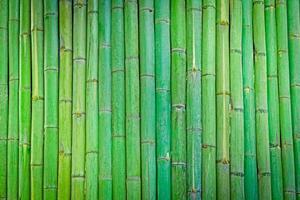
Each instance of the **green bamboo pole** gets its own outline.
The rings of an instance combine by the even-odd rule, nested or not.
[[[112,47],[111,51],[112,83],[112,174],[113,180],[112,185],[113,199],[126,200],[126,173],[125,140],[125,89],[124,58],[124,4],[123,0],[112,0],[112,10],[111,29],[113,30],[111,33],[111,43]]]
[[[172,199],[186,199],[187,195],[187,191],[186,164],[186,103],[186,34],[186,23],[185,0],[179,0],[177,1],[172,1],[171,4],[171,61],[172,65],[171,72],[171,95],[172,101],[172,131],[171,144],[172,166]]]
[[[125,68],[126,102],[126,165],[127,175],[126,179],[127,191],[127,199],[131,199],[133,200],[141,198],[141,186],[140,151],[140,98],[139,67],[139,60],[138,56],[139,52],[138,47],[138,9],[137,0],[125,0],[125,39]]]
[[[111,62],[111,0],[101,0],[99,3],[99,45],[99,52],[100,50],[99,59],[99,78],[100,82],[99,87],[99,148],[99,195],[100,199],[112,199],[112,135],[111,122],[112,118],[111,107]]]
[[[245,199],[244,186],[244,117],[243,94],[243,87],[242,64],[242,1],[236,0],[230,0],[230,17],[231,21],[230,28],[230,88],[231,92],[230,129],[230,183],[231,183],[230,194],[232,199]]]
[[[188,0],[186,5],[187,21],[187,67],[187,123],[187,179],[188,195],[187,193],[189,199],[201,199],[201,137],[202,133],[201,114],[201,46],[202,42],[201,39],[202,19],[201,10],[202,4],[202,0]]]
[[[252,16],[252,0],[243,0],[242,3],[243,10],[242,12],[243,24],[242,51],[243,55],[242,55],[244,94],[244,144],[245,156],[244,161],[245,167],[244,172],[245,170],[245,199],[250,200],[257,200],[258,198],[257,172],[256,151],[255,121],[255,106],[254,81],[253,46],[253,39]]]
[[[59,157],[58,180],[58,199],[70,199],[71,195],[71,159],[72,125],[72,60],[72,2],[67,0],[59,0],[59,24],[60,46],[60,54],[59,83]]]
[[[58,47],[58,1],[46,0],[44,2],[44,74],[45,102],[44,125],[44,190],[43,199],[56,199],[57,192],[57,188],[58,148]]]
[[[141,94],[140,98],[141,104],[141,155],[142,189],[142,199],[155,199],[156,195],[156,174],[155,141],[155,62],[154,39],[154,4],[153,0],[139,0],[139,25],[140,57],[140,84]]]
[[[230,97],[229,74],[229,0],[217,0],[217,16],[216,27],[217,31],[216,36],[216,40],[217,44],[216,49],[216,89],[217,131],[217,198],[230,199],[230,177],[229,170],[230,172],[229,149],[229,124],[230,122],[229,117]]]
[[[278,65],[279,99],[279,106],[281,138],[282,150],[282,163],[283,179],[284,199],[296,199],[295,172],[294,158],[293,145],[293,135],[291,113],[290,90],[289,64],[288,45],[287,15],[286,4],[286,0],[276,0],[276,13],[277,35],[277,44],[278,48],[277,52],[278,58]]]
[[[9,1],[5,0],[0,3],[0,47],[1,51],[0,56],[0,110],[0,125],[1,129],[0,136],[0,153],[1,151],[0,158],[1,162],[0,167],[0,199],[7,199],[7,151],[8,117],[8,2]]]
[[[18,199],[30,199],[30,143],[31,121],[31,63],[30,28],[30,0],[25,0],[20,2],[20,41],[19,53],[20,57],[19,68],[20,79],[19,86],[19,147],[19,195]]]
[[[98,106],[101,101],[98,102],[98,35],[98,0],[88,0],[87,3],[87,50],[86,54],[87,58],[86,71],[86,130],[85,169],[86,177],[85,181],[85,185],[86,199],[98,199],[98,182],[99,176],[98,171],[98,129],[98,112],[99,107]],[[100,131],[99,134],[100,141],[105,140],[101,133]],[[104,125],[100,119],[99,126],[104,128]],[[79,95],[82,91],[78,89],[78,94],[74,94]],[[109,129],[105,126],[105,130],[109,131]],[[105,155],[100,155],[99,159],[103,157]],[[100,74],[103,73],[101,69]],[[99,92],[101,91],[99,86]],[[101,112],[100,115],[101,118]]]
[[[300,50],[300,2],[296,0],[287,1],[288,10],[287,8],[288,14],[288,25],[289,37],[288,35],[289,43],[289,52],[290,74],[290,86],[291,98],[292,120],[293,129],[294,147],[295,162],[296,182],[296,188],[297,200],[300,200],[300,108],[299,104],[300,100],[300,58],[299,60]]]
[[[267,104],[267,71],[266,60],[265,27],[264,4],[263,0],[253,0],[253,18],[254,48],[255,46],[254,53],[255,81],[256,99],[256,139],[257,159],[258,177],[259,195],[259,199],[272,199],[271,186],[271,180],[269,143],[268,113]]]
[[[215,24],[216,20],[216,0],[203,0],[203,4],[202,9],[203,9],[202,42],[202,110],[202,124],[203,128],[202,147],[202,191],[202,195],[203,199],[216,199],[216,109],[215,86],[215,67],[216,63],[215,58],[215,52],[216,42],[215,38],[216,34],[216,28]]]
[[[9,33],[8,40],[9,47],[8,51],[9,69],[9,92],[8,128],[8,132],[7,163],[7,198],[13,200],[18,199],[18,153],[19,131],[19,120],[18,116],[19,108],[19,49],[19,0],[9,0],[9,10],[8,33]]]
[[[265,0],[265,18],[267,23],[265,24],[267,38],[266,36],[266,40],[267,66],[267,70],[268,102],[268,108],[269,116],[268,114],[269,128],[270,151],[271,173],[272,171],[271,177],[272,195],[274,199],[283,199],[283,194],[282,171],[281,151],[280,134],[280,127],[279,104],[278,84],[277,63],[277,44],[276,40],[277,36],[276,31],[275,5],[275,0]]]
[[[44,68],[43,64],[44,60],[43,49],[44,38],[43,33],[44,29],[43,22],[43,2],[39,0],[31,0],[31,30],[32,72],[32,108],[31,139],[31,199],[42,199],[43,195],[43,142],[44,120]]]
[[[85,121],[86,117],[85,113],[86,109],[86,98],[85,100],[86,92],[86,27],[86,23],[87,9],[86,0],[75,0],[73,3],[73,67],[73,85],[72,102],[73,100],[72,109],[72,175],[72,183],[71,195],[72,199],[85,199],[84,187],[85,189],[85,143],[86,125]]]
[[[155,0],[155,14],[154,12],[155,20],[155,63],[156,67],[155,71],[156,81],[156,139],[157,147],[156,152],[157,158],[157,199],[162,200],[171,200],[171,173],[170,150],[171,122],[170,90],[170,43],[170,1],[168,0],[163,1],[159,0]]]

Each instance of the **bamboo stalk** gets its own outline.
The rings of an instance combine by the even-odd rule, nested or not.
[[[98,130],[98,120],[99,106],[98,106],[101,101],[98,102],[98,36],[98,0],[88,0],[87,3],[87,48],[86,81],[86,133],[85,166],[85,170],[86,176],[85,183],[86,199],[98,199],[98,179],[102,171],[103,170],[98,168],[98,141],[104,140],[101,130],[99,133]],[[108,132],[109,128],[105,127],[100,117],[99,126],[105,128]],[[78,94],[74,95],[83,95],[81,90],[78,90]],[[102,87],[101,89],[99,85],[99,92],[102,92]],[[105,156],[100,154],[99,159]],[[99,115],[101,118],[101,109]],[[98,132],[99,136],[100,140],[98,140]],[[100,150],[102,150],[102,146],[100,146]],[[101,198],[104,195],[100,195]],[[101,72],[99,74],[102,74],[102,70]],[[101,161],[100,164],[101,167]]]
[[[19,128],[19,120],[18,116],[19,110],[19,0],[9,0],[9,11],[8,32],[9,34],[8,39],[9,47],[8,51],[9,69],[9,92],[8,129],[8,136],[7,159],[8,157],[7,172],[8,175],[7,180],[7,198],[13,200],[18,198],[18,162],[19,154],[18,156]]]
[[[140,100],[139,65],[139,60],[138,56],[139,52],[138,47],[138,6],[136,0],[126,0],[125,3],[125,48],[125,70],[126,100],[125,98],[126,104],[126,165],[127,175],[126,179],[127,189],[127,199],[133,199],[133,200],[141,198],[141,174],[140,163],[141,165],[140,157],[141,153],[140,152]]]
[[[43,195],[43,142],[44,120],[44,68],[43,64],[44,60],[43,50],[44,41],[43,30],[44,32],[43,19],[43,2],[39,0],[31,0],[31,30],[32,72],[32,105],[31,138],[31,199],[42,199]]]
[[[216,20],[216,0],[203,0],[203,12],[202,39],[202,92],[202,124],[203,128],[202,147],[202,195],[203,199],[216,199],[216,118],[215,77],[215,67],[216,63],[215,58],[216,58],[215,53],[216,42],[215,38],[216,34],[216,28],[215,24]]]
[[[44,3],[44,69],[45,106],[44,121],[44,190],[43,199],[55,199],[57,194],[57,190],[58,152],[58,47],[58,1],[46,0]]]
[[[296,183],[296,189],[297,199],[300,200],[300,108],[299,104],[300,100],[300,60],[298,55],[300,55],[300,42],[299,38],[300,34],[300,5],[299,1],[295,0],[289,0],[287,2],[288,10],[287,8],[288,14],[288,32],[289,52],[290,74],[290,86],[291,98],[292,120],[293,129],[294,149],[295,161]]]
[[[244,186],[244,116],[243,93],[243,86],[242,63],[242,1],[236,0],[230,0],[230,17],[231,21],[230,26],[230,89],[231,91],[230,130],[230,185],[231,183],[230,194],[232,199],[245,199]]]
[[[155,147],[155,62],[154,39],[154,4],[153,0],[139,0],[139,25],[140,59],[140,82],[141,94],[140,98],[141,104],[141,155],[142,189],[142,199],[154,199],[156,196],[156,170]]]
[[[85,121],[86,119],[86,98],[85,100],[86,91],[85,86],[86,88],[86,19],[87,13],[86,4],[86,0],[75,0],[73,4],[73,48],[73,89],[72,98],[73,102],[72,107],[72,171],[72,183],[71,195],[72,199],[76,198],[81,199],[85,199],[84,187],[85,189],[85,153],[86,147],[85,143],[86,125]]]
[[[293,145],[293,135],[291,113],[290,90],[289,64],[288,45],[287,15],[286,6],[286,0],[277,0],[276,3],[276,12],[277,34],[277,44],[278,48],[277,52],[278,58],[278,65],[279,99],[279,106],[281,138],[282,148],[282,165],[283,177],[284,199],[296,199],[295,172],[294,158]]]
[[[0,3],[0,47],[1,51],[0,56],[0,110],[0,125],[1,129],[0,136],[0,153],[1,151],[0,158],[1,162],[0,167],[0,199],[7,199],[7,148],[8,126],[8,86],[8,2],[9,1],[5,0]]]
[[[252,0],[246,0],[242,1],[242,5],[243,9],[242,13],[243,23],[242,52],[243,72],[244,96],[244,132],[245,156],[244,160],[245,168],[245,199],[250,200],[258,200],[257,170],[256,168],[257,164],[256,159],[256,147],[255,124],[255,105],[254,82],[254,74],[253,51],[253,37],[252,14]]]
[[[258,177],[259,195],[259,199],[272,199],[271,188],[271,180],[269,143],[268,111],[267,106],[267,70],[266,61],[265,28],[264,3],[262,0],[253,0],[253,34],[255,51],[254,54],[255,79],[256,99],[256,137],[257,159]]]
[[[170,1],[166,0],[165,1],[155,0],[155,14],[154,12],[155,19],[155,61],[156,69],[155,73],[156,79],[156,136],[157,149],[156,147],[157,155],[157,198],[161,200],[167,200],[171,199],[171,175],[170,148],[171,126],[171,117],[170,94],[170,23]]]
[[[124,58],[124,4],[123,0],[112,0],[112,10],[111,29],[113,30],[111,33],[111,43],[112,47],[111,51],[112,89],[112,176],[113,180],[112,185],[113,199],[118,199],[122,200],[126,199],[126,172],[125,131],[125,89]]]
[[[230,101],[229,70],[229,0],[217,0],[217,16],[216,27],[217,31],[216,40],[217,44],[216,49],[216,96],[217,124],[217,193],[217,198],[230,199],[230,177],[229,142],[229,125],[230,121],[229,116]]]
[[[112,135],[111,122],[112,118],[111,91],[112,90],[111,83],[111,0],[103,0],[99,2],[99,31],[100,29],[99,36],[99,52],[100,50],[99,59],[99,78],[100,82],[99,87],[99,130],[100,128],[99,137],[99,178],[100,176],[99,185],[99,195],[100,199],[112,199]]]
[[[201,114],[201,50],[202,40],[201,42],[202,17],[201,13],[202,1],[200,0],[188,0],[186,5],[187,21],[187,106],[187,150],[187,180],[188,194],[187,192],[188,199],[201,199],[201,137],[202,133]]]
[[[60,57],[59,80],[59,157],[58,180],[58,199],[70,199],[71,195],[71,163],[72,121],[72,56],[72,2],[67,0],[59,0],[59,24],[60,46]]]
[[[186,32],[185,28],[186,24],[185,0],[179,0],[177,1],[172,1],[171,4],[171,61],[172,65],[171,72],[171,81],[172,115],[172,135],[171,139],[172,171],[172,199],[186,199],[186,195],[187,191],[186,184],[187,181],[186,176],[186,107]]]
[[[280,125],[279,106],[278,85],[277,62],[277,45],[276,40],[277,36],[276,31],[275,5],[275,4],[275,0],[265,0],[265,7],[266,31],[266,35],[269,35],[266,38],[267,65],[267,70],[268,98],[268,109],[269,113],[268,117],[269,125],[270,154],[271,170],[271,175],[272,197],[279,199],[283,199],[283,194],[282,171],[281,151],[280,132]]]

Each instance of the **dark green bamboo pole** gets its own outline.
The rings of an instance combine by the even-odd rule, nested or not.
[[[104,140],[104,138],[98,130],[98,116],[99,108],[98,106],[101,101],[98,101],[98,38],[98,0],[87,0],[87,43],[86,54],[87,58],[86,71],[86,133],[85,166],[85,170],[86,176],[85,183],[86,199],[98,199],[98,185],[99,176],[98,163],[99,163],[98,158],[99,151],[98,150],[98,141]],[[105,128],[108,132],[109,130],[104,124],[99,121],[99,126]],[[99,159],[105,156],[100,154]],[[79,90],[77,95],[83,92]],[[99,86],[99,92],[102,91]],[[98,132],[99,136],[100,140],[98,140]],[[101,174],[102,169],[100,169]],[[105,83],[101,83],[101,85]]]
[[[231,21],[230,26],[230,88],[231,92],[230,129],[230,181],[231,185],[230,192],[232,199],[245,199],[244,186],[244,117],[243,94],[243,87],[242,64],[242,1],[236,0],[230,0],[230,17]]]
[[[156,54],[155,61],[156,69],[155,73],[156,79],[156,123],[157,163],[157,198],[160,200],[171,200],[171,173],[170,150],[171,124],[171,117],[170,94],[170,64],[171,66],[170,59],[170,1],[168,0],[163,1],[157,0],[155,2],[155,48]]]
[[[294,147],[295,164],[296,180],[296,188],[297,200],[300,200],[300,108],[299,104],[300,100],[300,58],[299,60],[300,50],[300,2],[296,0],[289,0],[287,2],[288,10],[287,8],[288,14],[288,32],[289,52],[290,74],[290,86],[291,98],[292,120],[293,129]]]
[[[202,199],[216,199],[216,109],[215,86],[215,64],[216,66],[215,57],[216,59],[215,52],[216,42],[215,38],[216,34],[216,28],[215,24],[216,20],[216,0],[203,0],[203,7],[202,5],[203,13],[202,38],[202,81],[202,124],[203,128],[202,147],[202,192]]]
[[[19,127],[19,120],[18,116],[19,108],[19,0],[9,0],[9,10],[8,33],[9,33],[8,40],[9,47],[8,51],[9,69],[9,96],[8,131],[8,136],[7,163],[7,198],[13,200],[18,198],[18,157]]]
[[[125,48],[125,68],[126,102],[126,161],[127,175],[126,179],[127,191],[127,199],[131,199],[133,200],[141,198],[141,182],[140,139],[140,94],[139,71],[139,60],[138,53],[139,55],[138,42],[138,7],[137,0],[126,0],[125,3]]]
[[[291,112],[290,91],[289,59],[288,50],[288,40],[287,19],[286,0],[276,0],[276,13],[277,35],[277,41],[278,51],[277,49],[278,63],[279,101],[280,127],[281,133],[282,155],[282,165],[283,179],[284,199],[296,199],[295,172],[294,158],[293,145],[293,140]]]
[[[72,199],[76,198],[81,199],[85,198],[84,188],[85,190],[85,153],[86,115],[85,111],[86,111],[86,52],[86,23],[87,9],[86,0],[75,0],[73,3],[73,67],[73,74],[72,113],[72,180],[72,184],[71,195]]]
[[[254,48],[255,46],[254,53],[255,81],[256,99],[256,138],[257,160],[258,175],[259,195],[259,199],[272,199],[271,188],[271,180],[269,143],[268,113],[267,104],[267,71],[266,60],[265,27],[264,4],[263,0],[253,0],[253,18]]]
[[[112,199],[112,140],[111,119],[112,121],[111,104],[111,0],[101,0],[99,3],[99,39],[100,43],[99,50],[100,51],[99,58],[99,82],[100,80],[99,89],[99,130],[100,128],[99,137],[99,199]]]
[[[67,0],[59,0],[59,24],[60,46],[60,57],[59,80],[59,158],[58,181],[58,199],[70,199],[71,195],[71,159],[72,125],[72,59],[72,2]]]
[[[44,71],[45,106],[44,121],[44,186],[44,190],[43,199],[56,199],[57,192],[58,150],[58,47],[58,1],[46,0],[44,2]]]
[[[186,116],[187,124],[187,179],[188,195],[187,193],[189,199],[201,199],[201,137],[202,133],[201,114],[201,46],[202,42],[201,38],[202,20],[202,0],[188,0],[186,5],[187,21],[187,90],[187,118]]]
[[[112,10],[111,29],[114,31],[111,31],[111,43],[112,47],[111,52],[112,88],[112,176],[113,180],[112,185],[113,199],[126,200],[126,178],[125,135],[125,89],[124,58],[124,4],[123,0],[112,0]]]
[[[1,51],[0,56],[0,110],[0,125],[1,129],[0,136],[0,153],[1,151],[0,158],[1,162],[0,167],[0,199],[7,199],[7,147],[8,125],[8,2],[9,1],[5,0],[0,3],[0,47]]]
[[[141,155],[142,189],[142,199],[154,199],[156,196],[156,174],[155,141],[155,62],[154,39],[154,0],[139,0],[139,19],[140,63],[140,84],[141,94],[140,98],[141,104]]]
[[[230,130],[229,125],[230,122],[229,117],[230,97],[229,70],[229,0],[217,0],[217,16],[216,27],[217,31],[216,40],[217,44],[216,49],[216,89],[217,123],[217,193],[217,198],[230,199],[230,175],[229,146],[229,134]]]
[[[269,116],[268,114],[269,128],[270,151],[271,173],[272,171],[271,177],[272,195],[274,199],[283,199],[282,167],[281,154],[280,131],[279,100],[278,91],[278,85],[277,62],[277,45],[276,36],[277,38],[276,29],[275,6],[275,0],[265,0],[265,12],[266,26],[266,42],[267,64],[267,70],[268,100],[268,108]]]
[[[171,144],[172,166],[172,199],[186,199],[187,189],[186,185],[187,181],[186,176],[186,28],[186,18],[185,5],[186,5],[184,0],[177,0],[171,2],[171,61],[172,65],[171,70],[171,77],[172,119],[172,133]]]
[[[30,199],[30,143],[31,121],[31,59],[30,22],[30,0],[25,0],[20,2],[20,41],[19,53],[20,57],[19,68],[20,79],[19,86],[19,144],[19,194],[19,199]]]
[[[250,200],[258,200],[257,172],[256,151],[255,121],[255,106],[254,81],[253,46],[253,39],[252,16],[252,0],[244,0],[242,2],[243,12],[242,10],[243,26],[242,48],[243,72],[244,98],[244,132],[245,156],[244,160],[245,168],[245,181],[244,185],[245,191],[245,199]]]

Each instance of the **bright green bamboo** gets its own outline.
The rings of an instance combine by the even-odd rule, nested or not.
[[[99,152],[99,199],[112,199],[112,140],[111,119],[112,121],[111,104],[111,0],[101,0],[99,3],[99,45],[99,52],[100,50],[99,59],[99,82],[100,80],[99,89]]]
[[[19,0],[9,0],[9,10],[8,33],[9,33],[8,40],[9,47],[8,51],[9,69],[9,90],[8,131],[8,143],[7,156],[8,160],[7,169],[7,199],[14,200],[18,198],[18,153],[19,131],[19,122],[18,118],[19,106]]]
[[[267,70],[268,102],[268,108],[269,116],[268,114],[269,128],[270,151],[271,173],[271,177],[272,195],[274,199],[283,199],[283,194],[282,171],[281,152],[280,135],[279,106],[278,85],[277,62],[277,49],[276,36],[277,38],[276,29],[275,6],[275,0],[265,0],[265,7],[266,31],[266,41],[267,63]]]
[[[299,9],[300,4],[298,0],[289,0],[287,2],[288,10],[287,8],[288,14],[288,29],[289,33],[288,37],[289,41],[289,52],[290,74],[290,85],[291,97],[292,119],[293,130],[294,146],[295,163],[296,181],[296,188],[297,200],[300,200],[300,104],[299,106],[300,98],[300,56],[299,58],[300,52],[300,7]]]
[[[287,14],[286,5],[286,0],[276,0],[276,12],[277,34],[277,44],[278,48],[277,52],[278,58],[278,65],[279,99],[279,106],[281,138],[282,150],[282,165],[283,177],[284,199],[296,199],[295,172],[294,158],[293,145],[293,140],[291,112],[290,91],[289,63],[288,46]]]
[[[20,57],[19,68],[20,79],[19,86],[19,144],[19,194],[19,199],[30,199],[30,143],[31,121],[31,57],[30,24],[30,0],[25,0],[20,2],[20,41],[19,53]]]
[[[216,20],[216,0],[203,0],[203,8],[202,43],[202,111],[202,124],[203,128],[202,147],[202,191],[202,195],[203,199],[216,199],[216,109],[215,86],[215,52],[216,42],[215,38],[216,34],[216,28],[215,24]]]
[[[244,172],[245,170],[245,199],[250,200],[258,200],[257,172],[256,151],[255,121],[255,106],[254,81],[253,46],[253,40],[252,17],[252,0],[244,0],[242,2],[243,12],[242,10],[243,26],[243,35],[242,39],[243,47],[242,45],[243,73],[244,95],[244,132],[245,156],[244,160],[245,166]]]
[[[229,74],[229,0],[217,0],[217,16],[216,27],[217,31],[216,38],[217,45],[216,46],[216,90],[217,132],[217,198],[222,199],[230,199],[230,175],[229,146],[229,134],[230,130],[229,125],[230,121],[229,119],[230,97]]]
[[[230,26],[230,89],[231,91],[230,130],[230,181],[231,185],[230,190],[231,199],[245,199],[244,188],[244,117],[243,94],[243,87],[242,64],[242,1],[238,0],[230,0],[230,17],[231,21]]]
[[[125,181],[126,177],[125,137],[125,89],[124,58],[124,4],[123,0],[112,0],[112,10],[111,29],[113,30],[111,33],[111,43],[112,47],[111,51],[112,89],[112,173],[113,181],[112,185],[113,199],[126,200],[126,185]]]
[[[85,150],[86,118],[86,96],[86,38],[86,23],[87,9],[86,0],[75,0],[73,4],[73,70],[73,74],[72,113],[72,180],[72,184],[71,195],[72,199],[84,199],[85,195],[84,191],[85,185]]]
[[[140,90],[139,76],[138,39],[138,6],[136,0],[126,0],[125,3],[125,48],[125,70],[126,78],[125,76],[126,92],[126,150],[127,184],[127,199],[131,199],[133,200],[141,198],[141,174],[140,163],[141,165],[140,156]]]
[[[1,151],[0,158],[1,162],[0,167],[0,199],[7,199],[7,151],[8,117],[8,2],[9,1],[5,0],[0,2],[0,47],[1,51],[0,56],[0,110],[0,125],[1,129],[0,136],[0,153]]]
[[[156,195],[156,174],[155,141],[155,62],[154,39],[154,4],[153,0],[139,0],[139,20],[140,64],[140,84],[141,94],[140,98],[141,104],[141,149],[142,195],[142,199],[155,199]]]
[[[58,1],[46,0],[44,2],[44,79],[45,99],[44,128],[44,190],[43,199],[56,199],[57,194],[57,190],[58,152],[58,47]]]
[[[32,105],[31,138],[31,199],[42,199],[43,193],[43,142],[44,120],[44,68],[43,64],[44,60],[43,49],[44,42],[43,31],[43,2],[39,0],[31,0],[31,32],[32,72]]]
[[[98,157],[99,152],[98,149],[98,133],[99,133],[100,142],[106,139],[100,134],[103,132],[98,132],[98,118],[99,110],[98,103],[102,103],[103,100],[98,102],[98,80],[101,80],[101,85],[106,84],[101,79],[101,77],[98,78],[98,10],[98,0],[88,0],[87,3],[87,44],[87,50],[86,54],[87,58],[86,71],[86,132],[85,167],[85,174],[86,172],[85,183],[86,199],[98,199],[98,180],[99,180]],[[99,126],[104,128],[108,131],[107,135],[109,136],[109,129],[103,123],[101,119],[99,122]],[[79,89],[77,95],[83,95]],[[105,157],[105,155],[100,155],[99,159]],[[100,153],[102,153],[102,146],[100,146]],[[99,91],[100,93],[103,89],[99,87]],[[103,74],[102,69],[99,74]],[[100,118],[101,116],[101,109],[100,111]],[[100,174],[102,170],[100,167]],[[104,195],[100,195],[101,198]],[[99,12],[102,13],[103,11]]]
[[[202,15],[201,14],[202,0],[188,0],[186,5],[187,21],[187,90],[187,133],[187,183],[188,191],[187,195],[189,199],[201,199],[201,137],[202,133],[201,114],[201,46],[201,42]]]
[[[72,121],[72,57],[72,2],[67,0],[59,0],[59,19],[60,51],[59,86],[59,158],[58,181],[58,199],[70,199],[71,195],[71,155]]]
[[[255,81],[256,99],[256,138],[257,160],[258,175],[259,195],[259,199],[265,199],[267,200],[272,198],[271,191],[271,180],[269,143],[268,113],[267,104],[267,71],[266,60],[265,27],[264,4],[263,0],[253,0],[253,16],[254,50]]]
[[[170,94],[170,47],[170,1],[168,0],[163,1],[159,0],[155,0],[155,49],[156,53],[155,62],[156,67],[155,71],[156,81],[156,140],[157,146],[156,150],[157,160],[157,198],[160,200],[171,200],[171,175],[170,148],[171,126],[171,117]]]
[[[186,185],[187,181],[186,174],[186,135],[186,28],[186,20],[185,1],[183,0],[171,1],[171,62],[172,60],[171,77],[172,119],[172,131],[171,144],[172,166],[172,199],[186,199],[187,195],[187,189]]]

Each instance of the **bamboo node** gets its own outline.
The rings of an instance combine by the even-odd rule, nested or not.
[[[217,163],[221,164],[228,165],[230,164],[230,160],[226,158],[222,158],[222,159],[217,160]]]
[[[211,148],[215,149],[216,147],[216,145],[206,144],[202,144],[202,148],[204,149]]]
[[[158,24],[163,23],[169,25],[170,24],[170,20],[166,18],[167,19],[162,18],[161,19],[157,19],[155,20],[155,24]]]
[[[216,8],[216,6],[215,5],[207,4],[208,5],[203,5],[202,8],[203,10],[211,8],[215,10]]]
[[[244,173],[242,172],[230,172],[231,175],[240,177],[244,177]]]
[[[154,8],[150,7],[142,7],[141,9],[140,7],[140,12],[145,11],[151,12],[150,13],[154,11]]]

